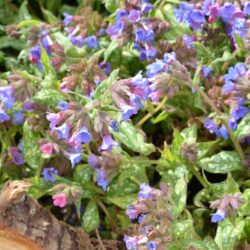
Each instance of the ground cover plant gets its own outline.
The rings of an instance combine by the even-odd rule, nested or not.
[[[60,219],[75,227],[80,227],[91,236],[96,234],[104,239],[122,240],[128,249],[222,249],[248,249],[250,233],[250,115],[249,111],[250,95],[250,1],[215,1],[211,0],[182,2],[178,0],[100,0],[8,1],[0,0],[0,179],[1,187],[7,180],[26,180],[31,183],[29,194]]]

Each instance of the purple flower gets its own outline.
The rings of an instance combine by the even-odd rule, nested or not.
[[[62,14],[64,15],[63,24],[65,26],[69,25],[70,23],[74,21],[74,16],[70,15],[66,13]]]
[[[207,78],[213,71],[214,70],[209,67],[203,66],[201,72],[202,76],[205,78]]]
[[[147,66],[146,76],[149,78],[153,77],[157,74],[163,72],[165,67],[165,63],[162,60],[156,59],[156,61],[151,64]]]
[[[125,243],[128,250],[136,250],[138,249],[137,245],[138,247],[138,238],[136,237],[130,237],[125,235],[123,240],[124,240]]]
[[[143,107],[140,97],[137,95],[132,94],[130,98],[130,100],[133,105],[136,109],[141,109]]]
[[[140,54],[139,59],[142,60],[147,60],[152,58],[156,58],[154,57],[156,56],[158,51],[157,50],[155,47],[151,46],[147,46],[146,48],[140,48],[139,50]]]
[[[95,154],[91,154],[88,158],[88,163],[93,169],[97,169],[99,166],[99,159]]]
[[[119,125],[117,121],[116,120],[112,120],[110,126],[114,132],[118,132],[119,130]]]
[[[112,68],[111,63],[107,62],[102,62],[100,65],[99,63],[99,67],[103,70],[106,75],[108,75],[112,70]]]
[[[141,11],[133,9],[129,12],[128,19],[129,21],[133,23],[138,22],[140,20],[141,16]]]
[[[53,131],[56,131],[60,138],[63,139],[67,140],[69,135],[70,127],[68,124],[64,123],[64,124],[58,127],[55,127]]]
[[[68,158],[70,161],[73,168],[74,168],[76,164],[80,162],[82,160],[81,153],[77,153],[73,152],[75,153],[69,153]]]
[[[29,51],[29,58],[32,64],[36,64],[40,61],[41,57],[41,49],[39,45],[38,45],[34,47],[32,47]]]
[[[22,112],[23,111],[18,111],[14,113],[14,115],[13,124],[18,125],[24,122],[25,121],[25,117]]]
[[[92,139],[92,137],[90,133],[89,132],[87,127],[83,127],[78,131],[80,132],[74,132],[69,141],[69,145],[71,145],[73,147],[79,147],[81,143],[86,143],[86,144],[90,143],[90,142]]]
[[[141,213],[139,210],[135,209],[133,205],[132,205],[128,206],[128,207],[126,211],[126,215],[131,219],[129,220],[133,220],[137,219],[137,218]]]
[[[72,44],[76,45],[77,47],[82,48],[84,40],[85,39],[81,36],[80,35],[76,36],[73,36],[71,33],[68,37]]]
[[[209,15],[210,14],[210,10],[212,6],[213,4],[214,6],[214,1],[212,0],[207,0],[203,1],[202,7],[202,11],[203,11],[205,15]]]
[[[116,24],[113,26],[109,25],[106,31],[109,36],[110,36],[111,40],[115,39],[117,37],[122,34],[123,31],[125,27],[125,22],[120,20],[114,23]]]
[[[5,110],[1,108],[0,109],[0,123],[4,122],[5,121],[9,121],[10,120],[10,116],[6,114]]]
[[[127,17],[129,13],[127,11],[123,10],[117,10],[116,13],[116,17],[115,21],[119,21],[121,18],[126,17]]]
[[[55,182],[56,180],[54,177],[54,175],[58,175],[58,170],[57,170],[52,167],[48,168],[44,168],[42,172],[43,175],[46,182],[50,181],[51,182]]]
[[[143,42],[145,39],[145,30],[141,28],[139,28],[135,30],[135,41],[138,42]]]
[[[84,41],[87,45],[87,47],[92,48],[97,48],[98,46],[98,41],[96,36],[94,35],[92,36],[86,37],[84,40]]]
[[[104,169],[98,169],[97,172],[97,184],[102,187],[104,191],[107,191],[107,185],[108,187],[109,182],[106,177],[106,173]]]
[[[237,121],[242,118],[246,116],[248,114],[249,110],[249,108],[242,106],[236,106],[236,108],[235,106],[231,112],[230,111],[230,116],[236,121]]]
[[[183,37],[183,39],[185,43],[187,48],[189,49],[194,48],[194,45],[192,44],[195,40],[196,39],[192,36],[186,35],[186,33]]]
[[[150,199],[151,197],[151,193],[152,189],[148,184],[144,183],[143,182],[140,186],[140,190],[138,194],[138,198],[141,199]]]
[[[250,15],[250,2],[246,2],[244,6],[244,11],[245,15]]]
[[[53,42],[49,36],[49,32],[47,30],[43,30],[42,32],[41,30],[41,37],[42,35],[41,42],[42,44],[48,54],[51,54],[51,47],[53,44]]]
[[[211,221],[213,223],[217,223],[224,220],[226,218],[226,214],[225,211],[221,210],[216,210],[218,211],[214,214],[212,214]]]
[[[203,12],[199,10],[193,10],[188,16],[187,21],[188,25],[196,31],[197,30],[201,30],[202,28],[203,23],[205,22],[205,18]]]
[[[14,147],[10,147],[9,152],[11,154],[12,162],[17,165],[23,165],[24,163],[23,154],[18,151],[18,148]]]
[[[128,105],[124,104],[126,105],[124,105],[121,107],[122,113],[122,119],[123,121],[127,121],[131,116],[137,113],[137,109],[135,107]]]
[[[241,35],[239,36],[243,38],[246,35],[247,31],[247,20],[244,18],[235,18],[233,22],[233,26],[232,35],[235,33]]]
[[[229,22],[232,21],[234,13],[235,13],[236,9],[235,5],[234,5],[231,3],[225,3],[223,7],[221,7],[219,11],[221,19],[225,22]]]
[[[115,142],[112,138],[111,135],[106,135],[103,137],[103,141],[102,144],[99,148],[98,150],[101,151],[108,151],[113,150],[111,149],[115,146],[119,146],[119,143]]]
[[[210,133],[217,133],[218,129],[218,127],[214,122],[214,121],[208,118],[205,118],[204,123],[204,127],[209,130]]]
[[[22,107],[25,111],[30,112],[34,111],[33,110],[33,109],[35,102],[33,100],[29,100],[31,101],[28,101],[24,103],[23,103]]]
[[[4,105],[7,108],[12,110],[13,109],[14,101],[15,103],[15,98],[13,96],[14,89],[10,86],[2,87],[0,85],[0,100]]]
[[[247,68],[245,63],[237,63],[234,67],[230,67],[227,74],[225,76],[224,74],[225,83],[223,87],[223,89],[225,92],[229,92],[233,90],[234,90],[234,85],[237,79],[241,77],[245,76],[246,72],[247,72]]]
[[[141,3],[142,1],[141,11],[145,14],[147,14],[151,11],[155,9],[155,7],[150,3],[146,0],[142,0]]]
[[[222,138],[227,139],[228,137],[228,133],[226,128],[223,124],[218,130],[216,134],[217,136]]]
[[[164,55],[163,62],[167,64],[169,64],[172,60],[176,60],[176,53],[174,52],[170,52],[172,53],[165,53]]]
[[[61,116],[59,112],[58,114],[52,113],[48,113],[46,117],[48,121],[49,119],[50,123],[50,129],[53,131],[54,130],[56,125],[61,121],[62,116]]]
[[[69,106],[68,102],[64,101],[60,101],[58,104],[57,108],[62,111],[66,111],[67,110]]]
[[[154,241],[150,241],[146,243],[146,247],[147,246],[149,250],[156,250],[157,249],[157,245],[159,245]]]
[[[174,11],[174,12],[176,16],[177,21],[182,22],[188,23],[187,22],[187,20],[189,15],[192,10],[193,12],[194,6],[193,4],[189,4],[185,2],[181,2],[176,10],[175,8]]]

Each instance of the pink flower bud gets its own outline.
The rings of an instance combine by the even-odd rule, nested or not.
[[[52,196],[53,200],[53,202],[54,206],[65,207],[67,204],[67,198],[65,194],[63,193],[59,193],[61,194],[57,194]]]
[[[51,143],[47,143],[45,144],[40,147],[41,152],[48,155],[51,155],[53,150],[53,144]]]

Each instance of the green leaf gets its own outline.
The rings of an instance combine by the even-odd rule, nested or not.
[[[23,50],[21,49],[25,48],[25,42],[24,40],[19,38],[20,39],[11,38],[6,36],[2,36],[1,38],[0,36],[0,49],[2,49],[10,47],[17,50]]]
[[[238,126],[236,132],[235,130],[235,135],[238,140],[239,140],[249,135],[250,135],[250,113],[248,113],[241,121]]]
[[[53,15],[54,14],[49,11],[43,8],[42,7],[42,12],[45,19],[49,24],[53,24],[59,21],[57,17]]]
[[[28,7],[28,2],[26,1],[24,1],[21,5],[19,9],[19,13],[17,22],[18,21],[27,20],[31,20],[32,18],[32,17],[29,12]]]
[[[156,117],[151,119],[151,122],[154,124],[156,124],[166,119],[169,115],[170,114],[165,111],[163,111]]]
[[[88,233],[89,233],[94,230],[99,226],[100,222],[99,213],[97,205],[95,201],[91,200],[88,204],[85,211],[84,215],[82,217],[82,226],[85,232]]]
[[[111,13],[114,13],[118,7],[118,5],[119,1],[117,4],[117,0],[103,0],[104,4],[105,4],[105,8]]]
[[[108,90],[111,85],[117,80],[119,73],[119,69],[115,69],[106,80],[105,80],[99,85],[98,86],[95,91],[94,96],[95,99],[98,100],[102,98],[103,98],[104,93]]]
[[[153,144],[145,143],[144,140],[144,136],[134,127],[132,123],[128,122],[123,122],[120,124],[119,131],[117,132],[111,131],[117,141],[127,146],[127,147],[135,152],[141,153],[145,155],[148,155],[155,151],[155,148]]]
[[[37,26],[35,25],[39,25],[43,22],[37,20],[31,19],[33,20],[25,20],[20,22],[17,26],[19,28],[28,27]]]
[[[49,75],[54,77],[55,78],[56,78],[56,74],[49,57],[46,51],[42,45],[41,47],[41,59],[44,71],[45,76]]]
[[[104,55],[104,61],[106,62],[114,51],[119,47],[118,41],[116,39],[114,40],[110,43],[109,44],[108,48],[105,50]]]
[[[26,162],[30,167],[34,169],[38,169],[40,164],[41,154],[39,147],[37,142],[39,138],[39,135],[31,130],[27,122],[25,122],[23,126],[23,136],[22,140],[23,144],[23,150],[24,158]]]
[[[45,105],[51,107],[55,107],[57,106],[59,102],[64,100],[64,96],[59,91],[51,89],[43,89],[38,92],[37,92],[33,98],[37,103]]]
[[[114,178],[116,179],[112,180],[109,186],[108,191],[108,196],[119,196],[119,197],[127,195],[134,193],[136,193],[138,190],[138,186],[136,183],[129,179],[124,179],[124,181],[120,181],[120,179],[118,178]]]
[[[187,196],[187,178],[184,176],[182,176],[176,183],[174,190],[173,196],[173,200],[175,203],[175,213],[177,213],[176,217],[185,209]]]
[[[241,164],[240,163],[240,158],[238,154],[236,152],[232,151],[223,151],[211,157],[204,158],[199,161],[199,166],[203,169],[211,173],[227,173],[231,171],[238,170],[243,170],[243,168]]]
[[[78,164],[74,172],[74,180],[78,182],[83,185],[89,182],[91,179],[93,173],[93,169],[87,164]]]
[[[198,159],[199,159],[203,158],[206,154],[213,150],[213,147],[220,141],[218,140],[214,141],[204,142],[197,143],[198,151]]]
[[[235,223],[236,224],[233,224],[227,219],[219,223],[216,234],[215,241],[220,249],[223,250],[227,249],[229,250],[234,249],[235,245],[240,238],[241,238],[241,234],[243,233],[245,224],[245,221],[238,218]]]
[[[123,209],[127,209],[129,205],[130,205],[137,200],[137,194],[128,194],[130,195],[122,196],[112,196],[114,197],[108,196],[106,197],[107,201],[108,201]]]
[[[196,142],[197,138],[197,128],[196,124],[192,124],[192,126],[184,129],[184,130],[181,131],[181,135],[184,139],[184,142],[188,144],[192,144]]]

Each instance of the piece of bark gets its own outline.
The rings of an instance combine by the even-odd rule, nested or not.
[[[35,200],[29,197],[25,194],[30,184],[24,181],[7,181],[0,193],[0,248],[2,250],[71,250],[92,250],[103,249],[96,239],[92,239],[80,229],[74,228],[63,222],[55,218],[48,210],[43,207]],[[123,244],[119,241],[103,240],[104,247],[108,250],[125,249]],[[1,248],[1,247],[4,243],[6,248]],[[8,249],[8,244],[10,245]]]

